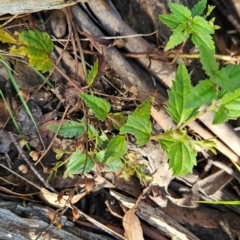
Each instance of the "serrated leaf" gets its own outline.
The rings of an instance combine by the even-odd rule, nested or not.
[[[207,14],[206,12],[205,18],[209,16],[212,12],[214,10],[215,6],[209,5],[207,7]]]
[[[94,125],[88,123],[88,126],[87,123],[85,116],[84,118],[83,116],[82,123],[84,126],[85,132],[88,131],[88,138],[91,139],[97,137],[98,137],[98,132],[96,128],[95,129]]]
[[[76,137],[76,138],[80,136],[85,132],[85,128],[84,125],[78,122],[72,121],[70,121],[70,122],[62,124],[58,132],[58,136],[59,135],[63,137],[68,138]],[[57,125],[49,125],[48,127],[51,131],[56,132],[59,126]]]
[[[37,70],[42,71],[43,73],[51,70],[53,66],[53,64],[49,56],[49,55],[53,50],[54,46],[49,35],[45,33],[35,30],[36,31],[29,30],[28,30],[21,32],[19,35],[19,39],[23,44],[25,46],[21,46],[17,48],[16,46],[12,46],[10,49],[10,53],[22,56],[24,56],[28,57],[29,61],[29,65],[33,67]]]
[[[198,35],[205,34],[214,34],[214,30],[211,26],[208,21],[206,21],[203,17],[199,16],[195,16],[192,21],[191,26],[192,32],[195,33],[200,34]]]
[[[19,40],[27,46],[29,46],[43,51],[48,54],[49,54],[53,51],[54,47],[54,45],[50,37],[47,33],[36,30],[32,31],[33,30],[25,30],[27,31],[22,31],[19,35]]]
[[[212,82],[217,84],[223,89],[227,91],[233,92],[236,89],[240,87],[240,77],[239,79],[240,73],[240,65],[229,65],[225,67],[224,67],[213,76],[210,79]]]
[[[97,137],[98,137],[98,132],[96,128],[95,129],[94,125],[90,124],[88,124],[88,135],[89,139],[91,139]]]
[[[52,69],[53,65],[51,58],[44,52],[43,51],[32,47],[24,46],[23,46],[16,48],[16,46],[12,46],[9,52],[12,54],[28,57],[29,63],[29,65],[39,71],[41,71],[44,73],[49,71]]]
[[[106,164],[108,167],[108,169],[104,169],[104,172],[109,172],[122,170],[124,167],[124,166],[121,160],[119,159],[109,159],[106,163]]]
[[[171,118],[180,125],[188,119],[192,112],[192,110],[191,109],[187,109],[184,107],[186,103],[186,98],[192,88],[191,84],[190,77],[185,66],[183,62],[181,61],[178,68],[176,75],[175,81],[173,81],[173,85],[171,90],[168,91],[169,96],[169,100],[167,104],[167,111]]]
[[[137,116],[147,120],[150,118],[151,108],[152,97],[149,97],[139,105],[137,107],[132,114],[133,116]]]
[[[191,172],[192,172],[193,167],[196,165],[196,153],[191,147],[189,142],[176,142],[170,146],[169,153],[169,165],[170,167],[173,171],[173,175],[179,176],[183,176]]]
[[[174,14],[174,18],[179,20],[181,22],[185,22],[189,19],[190,19],[192,15],[190,10],[186,7],[182,5],[175,3],[169,3],[169,7],[171,12]]]
[[[228,119],[235,119],[240,116],[240,89],[236,89],[234,92],[230,92],[225,94],[221,100],[222,102],[222,104],[227,111],[228,117]]]
[[[206,7],[207,3],[207,0],[202,0],[200,1],[196,4],[194,6],[191,11],[193,17],[197,15],[201,15]]]
[[[178,25],[182,23],[180,20],[174,17],[174,14],[161,14],[163,15],[159,15],[160,20],[166,25],[173,30],[175,30],[178,26]]]
[[[228,119],[228,113],[224,106],[221,106],[218,111],[214,114],[213,124],[220,124],[226,122]]]
[[[104,160],[105,155],[105,151],[103,150],[98,152],[97,153],[95,159],[96,162],[103,162]]]
[[[219,68],[219,64],[218,63],[213,55],[212,51],[208,48],[204,46],[200,45],[202,46],[199,46],[200,56],[200,61],[203,67],[203,68],[208,76],[212,76],[215,75]]]
[[[90,158],[88,158],[86,159],[86,155],[81,153],[79,150],[76,150],[71,156],[67,165],[67,172],[69,172],[71,174],[82,174],[84,166],[85,166],[84,172],[85,173],[87,173],[91,171],[93,167],[93,163]],[[86,166],[85,164],[85,160],[86,161],[87,160]]]
[[[0,41],[4,43],[14,44],[18,44],[19,43],[18,40],[16,40],[13,36],[3,29],[0,29]]]
[[[166,45],[164,49],[166,51],[172,48],[173,48],[186,40],[187,40],[190,35],[190,32],[186,28],[186,24],[181,24],[175,29],[173,33],[170,37],[169,40]]]
[[[200,81],[191,91],[187,96],[186,98],[186,102],[185,107],[188,108],[198,108],[204,104],[211,103],[212,101],[213,100],[217,98],[217,91],[214,86],[210,81],[204,80],[205,81]]]
[[[88,107],[90,108],[96,117],[97,118],[102,121],[103,121],[106,119],[107,115],[109,112],[111,107],[109,103],[105,100],[101,98],[99,98],[95,96],[89,95],[86,93],[79,93],[80,96]]]
[[[167,153],[169,153],[170,146],[177,141],[176,140],[176,139],[171,136],[164,136],[164,138],[159,139],[159,142],[163,150]]]
[[[202,46],[201,45],[205,47],[210,49],[213,53],[215,50],[215,45],[212,39],[211,35],[203,33],[192,33],[192,35],[191,39],[194,44],[198,47]]]
[[[97,138],[98,144],[98,146],[104,149],[107,148],[107,143],[108,145],[109,140],[106,134],[103,132],[102,135],[101,135]]]
[[[149,140],[151,135],[152,127],[150,120],[144,119],[140,118],[142,117],[134,116],[130,115],[128,118],[127,123],[120,128],[120,134],[124,134],[127,133],[131,134],[135,136],[137,140],[137,143],[138,147],[145,145]]]
[[[91,86],[95,79],[98,73],[98,59],[93,65],[88,73],[87,78],[87,82],[89,86]]]
[[[127,151],[127,144],[124,136],[115,136],[109,141],[105,154],[104,160],[106,163],[108,159],[115,159],[113,160],[119,159],[125,155]]]

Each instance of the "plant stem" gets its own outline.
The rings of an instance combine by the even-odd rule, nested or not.
[[[171,131],[165,132],[165,133],[154,136],[151,136],[150,138],[151,140],[155,140],[157,141],[164,138],[168,136],[173,136],[173,132],[178,132],[178,131],[183,129],[184,128],[191,122],[197,119],[201,116],[208,112],[212,112],[212,111],[216,110],[216,108],[215,104],[211,104],[211,105],[202,110],[197,112],[197,114],[196,114],[190,118],[185,122],[181,125],[177,127]]]

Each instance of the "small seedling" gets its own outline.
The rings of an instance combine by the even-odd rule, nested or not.
[[[160,20],[170,28],[172,29],[173,33],[170,38],[166,46],[165,45],[165,50],[168,50],[180,44],[185,42],[190,36],[192,41],[197,47],[203,46],[207,47],[213,51],[215,50],[215,46],[211,36],[214,32],[214,30],[220,28],[214,24],[214,17],[209,21],[206,20],[206,16],[207,18],[215,7],[208,6],[208,10],[205,16],[201,16],[205,9],[207,4],[207,0],[200,0],[191,10],[184,6],[176,3],[169,3],[169,7],[172,14],[166,14],[160,15]]]

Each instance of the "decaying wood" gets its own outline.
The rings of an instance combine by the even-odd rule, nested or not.
[[[12,15],[18,14],[35,12],[45,10],[58,9],[74,5],[78,2],[87,2],[87,0],[40,0],[42,1],[34,0],[6,0],[1,0],[0,3],[0,15],[9,14],[14,14]]]
[[[83,239],[75,235],[71,234],[64,230],[59,230],[54,226],[49,226],[49,224],[43,221],[38,219],[24,218],[20,217],[14,213],[7,209],[0,208],[0,218],[1,224],[0,239],[8,239],[29,240],[33,240],[37,239],[41,240],[46,239],[66,239],[81,240]]]
[[[141,77],[125,59],[119,52],[115,47],[106,47],[98,45],[95,42],[97,38],[104,37],[103,33],[99,29],[90,19],[84,11],[77,5],[72,7],[72,11],[75,19],[78,25],[81,30],[96,37],[95,39],[90,39],[98,51],[103,54],[110,67],[116,71],[127,86],[135,86],[138,91],[138,98],[143,100],[149,96],[149,94],[155,90],[151,86],[150,82],[146,83]],[[163,99],[159,95],[159,102]]]
[[[162,232],[167,236],[177,240],[198,240],[198,238],[193,234],[185,228],[166,215],[159,209],[158,210],[160,211],[155,211],[157,210],[144,202],[140,202],[137,209],[136,213],[139,217],[158,229]],[[130,208],[134,206],[136,201],[133,199],[125,196],[119,193],[112,191],[110,191],[111,195],[113,196],[122,203],[125,207]]]

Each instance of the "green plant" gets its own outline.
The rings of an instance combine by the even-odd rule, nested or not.
[[[165,45],[165,50],[168,50],[180,44],[185,42],[190,36],[193,43],[198,47],[202,45],[211,49],[211,50],[215,50],[215,46],[211,36],[214,32],[214,30],[220,28],[214,24],[214,17],[209,21],[205,20],[210,14],[214,8],[213,6],[208,6],[208,10],[206,14],[202,17],[202,15],[205,9],[207,4],[207,0],[201,0],[191,10],[184,6],[176,3],[169,3],[169,7],[172,14],[166,14],[160,15],[160,20],[174,31],[170,38],[166,46]]]
[[[84,153],[78,149],[75,152],[63,151],[59,149],[55,149],[56,155],[58,162],[53,169],[56,170],[62,165],[66,163],[67,168],[64,176],[70,176],[74,174],[78,174],[91,171],[94,166],[102,172],[117,171],[121,171],[121,174],[127,181],[131,175],[136,174],[142,183],[152,179],[144,173],[145,165],[138,164],[136,155],[128,151],[126,136],[123,134],[112,136],[111,139],[105,134],[101,127],[96,128],[94,125],[87,123],[86,118],[82,118],[80,122],[71,121],[62,125],[58,133],[61,137],[69,138],[76,137],[74,138],[84,137],[84,141],[88,141],[93,146],[87,150],[89,151]],[[116,114],[110,113],[110,104],[105,100],[85,93],[81,93],[80,96],[85,103],[92,111],[95,116],[101,123],[108,119],[117,129],[121,126],[127,126],[122,115],[118,113]],[[59,160],[63,155],[64,154],[69,154],[69,158],[64,161]],[[52,125],[48,127],[53,131],[56,132],[58,127],[57,125]],[[146,141],[142,142],[142,136],[139,135],[140,144],[143,145]],[[143,109],[140,105],[138,109]],[[149,120],[147,124],[151,124]],[[151,126],[148,130],[151,131]],[[149,99],[149,105],[150,103],[150,97]],[[129,125],[130,129],[131,125]]]
[[[86,105],[100,122],[105,122],[107,119],[111,121],[116,130],[119,130],[119,134],[108,137],[104,134],[101,128],[97,130],[93,125],[87,123],[87,119],[83,118],[80,122],[70,122],[62,125],[58,134],[64,137],[80,137],[87,133],[87,140],[93,142],[94,148],[84,154],[79,150],[69,153],[70,157],[59,165],[67,163],[66,175],[90,171],[94,165],[101,166],[101,171],[110,171],[121,170],[123,176],[128,179],[130,175],[135,174],[139,177],[140,181],[143,182],[150,179],[144,173],[144,166],[138,164],[136,160],[127,150],[126,134],[134,135],[136,139],[136,144],[140,147],[148,143],[149,140],[157,141],[168,155],[169,159],[169,165],[175,175],[181,176],[191,172],[196,163],[197,150],[201,149],[204,151],[207,149],[215,153],[215,142],[210,140],[195,140],[189,136],[185,127],[188,123],[196,119],[207,112],[214,112],[214,118],[213,123],[216,124],[224,122],[230,119],[234,119],[240,116],[239,101],[240,103],[240,81],[237,79],[240,74],[240,66],[234,66],[230,65],[220,68],[218,63],[214,57],[214,51],[215,47],[210,35],[217,27],[213,25],[214,19],[208,22],[204,19],[212,12],[213,7],[208,7],[208,11],[204,18],[197,15],[202,14],[206,6],[206,0],[201,0],[191,11],[185,7],[177,4],[170,4],[170,9],[173,14],[160,16],[160,19],[173,29],[173,33],[165,49],[169,49],[185,41],[191,34],[193,43],[197,46],[200,52],[200,60],[208,78],[199,82],[194,88],[191,83],[190,76],[184,63],[180,61],[175,80],[173,83],[172,89],[168,91],[169,96],[169,100],[167,104],[167,111],[170,116],[177,124],[176,129],[170,129],[161,135],[153,136],[150,115],[152,97],[148,98],[138,106],[132,114],[128,116],[126,123],[121,113],[110,113],[110,104],[105,100],[95,96],[82,92],[80,96]],[[88,76],[88,83],[90,86],[97,74],[98,65],[95,63]],[[58,149],[57,156],[61,156],[65,152]],[[58,126],[50,126],[51,130],[56,131]],[[179,33],[183,34],[184,38],[178,39]]]
[[[70,121],[62,125],[57,134],[65,138],[84,138],[83,142],[88,142],[88,148],[84,150],[66,151],[59,149],[55,149],[57,162],[52,170],[56,171],[62,164],[66,164],[66,169],[64,177],[70,176],[91,171],[94,167],[102,172],[116,171],[120,171],[122,175],[127,181],[131,175],[135,174],[140,180],[142,183],[152,180],[149,176],[144,173],[145,166],[138,163],[136,154],[127,151],[128,149],[125,132],[132,129],[137,137],[137,142],[140,147],[149,141],[151,131],[150,112],[151,102],[151,98],[149,98],[137,108],[129,118],[127,124],[121,112],[115,113],[110,113],[111,106],[106,100],[83,92],[78,94],[99,122],[95,125],[89,123],[89,120],[84,117],[79,121]],[[121,129],[121,134],[112,135],[110,139],[104,132],[102,128],[106,128],[103,123],[107,121],[113,128],[117,130]],[[96,62],[88,73],[87,82],[90,87],[98,73],[98,63]],[[53,132],[57,132],[58,128],[58,125],[50,125],[49,127]],[[60,160],[64,154],[68,154],[70,156],[65,160]]]

